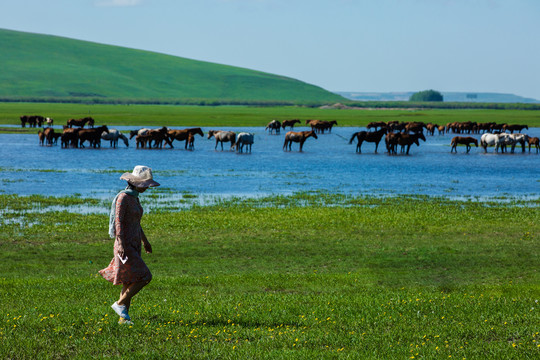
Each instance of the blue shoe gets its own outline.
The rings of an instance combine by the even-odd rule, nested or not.
[[[119,316],[129,321],[131,320],[131,319],[128,313],[127,308],[125,305],[118,305],[116,301],[111,307]]]

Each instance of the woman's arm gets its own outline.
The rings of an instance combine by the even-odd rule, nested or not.
[[[148,240],[144,232],[141,227],[141,232],[143,245],[146,252],[147,253],[152,253],[152,249],[151,245]]]
[[[116,237],[119,241],[118,240],[119,246],[118,252],[121,258],[124,258],[126,245],[125,233],[126,223],[125,225],[126,210],[128,205],[127,202],[127,195],[122,194],[117,197],[115,216],[115,225]]]

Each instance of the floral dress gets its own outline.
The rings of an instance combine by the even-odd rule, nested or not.
[[[116,236],[114,246],[114,256],[108,267],[98,272],[106,279],[115,285],[122,284],[128,284],[151,280],[152,275],[149,269],[141,257],[141,241],[145,236],[140,224],[143,213],[138,197],[124,193],[120,193],[116,201],[115,222]],[[124,257],[121,261],[118,251],[122,249],[122,244],[124,249]]]

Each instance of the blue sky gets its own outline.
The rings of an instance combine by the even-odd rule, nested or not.
[[[0,28],[55,35],[164,53],[194,59],[248,68],[290,77],[334,91],[385,92],[426,90],[511,93],[540,100],[540,0],[534,0],[12,0],[0,0]]]

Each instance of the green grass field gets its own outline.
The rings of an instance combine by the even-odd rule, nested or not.
[[[45,99],[91,101],[112,101],[119,99],[137,101],[158,101],[163,102],[189,99],[259,101],[340,101],[344,98],[321,88],[291,78],[242,68],[194,60],[162,54],[59,37],[0,29],[0,61],[2,68],[0,75],[0,98],[11,99]]]
[[[143,255],[155,278],[134,300],[131,312],[135,325],[120,326],[109,305],[116,300],[119,290],[95,274],[110,262],[113,242],[107,236],[108,216],[44,211],[51,205],[100,204],[95,199],[0,196],[0,250],[3,256],[0,265],[0,359],[123,358],[148,359],[167,358],[202,359],[290,359],[294,358],[413,359],[533,359],[540,355],[539,263],[540,247],[540,209],[537,201],[506,204],[449,201],[422,197],[400,197],[385,199],[343,197],[338,195],[301,194],[291,197],[225,202],[218,206],[196,207],[180,212],[153,212],[144,215],[142,224],[155,252]],[[140,197],[144,207],[154,196],[146,193]]]
[[[199,106],[133,105],[98,105],[35,103],[0,103],[0,124],[20,125],[20,115],[38,114],[53,118],[56,125],[65,124],[71,118],[93,117],[98,125],[105,124],[111,126],[199,126],[204,127],[217,126],[265,126],[273,119],[281,120],[298,118],[303,121],[307,119],[338,120],[338,126],[364,126],[373,121],[419,121],[441,124],[458,121],[493,122],[515,124],[527,124],[532,127],[540,127],[540,112],[533,110],[396,110],[358,110],[346,109],[342,110],[301,107],[266,107],[232,106],[203,107]],[[29,129],[25,132],[35,133],[37,129]]]

